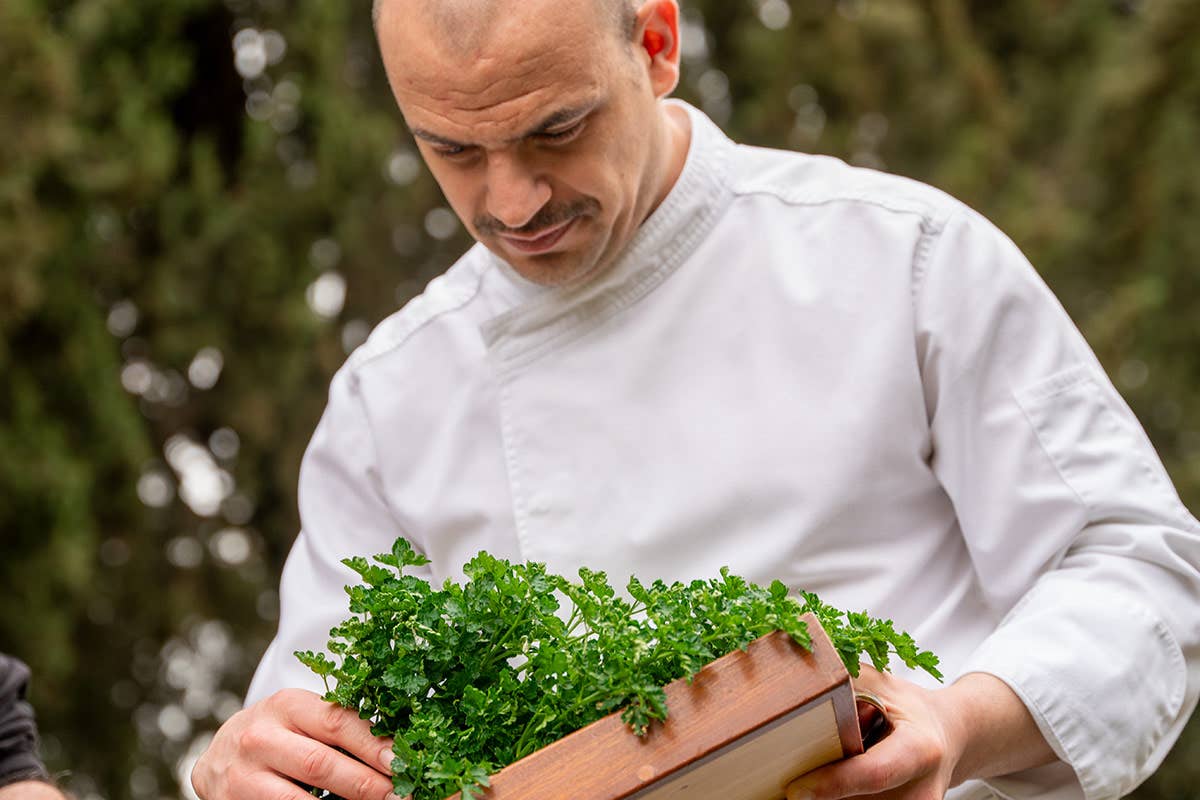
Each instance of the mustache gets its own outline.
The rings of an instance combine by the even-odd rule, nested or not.
[[[483,214],[473,218],[473,226],[479,234],[497,235],[502,234],[512,234],[522,236],[530,236],[578,217],[598,214],[600,209],[598,201],[593,198],[582,198],[568,203],[548,204],[538,211],[532,219],[519,228],[511,228],[490,215]]]

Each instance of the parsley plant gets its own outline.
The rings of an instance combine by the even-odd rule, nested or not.
[[[628,581],[625,597],[617,594],[603,572],[580,569],[578,582],[549,573],[542,563],[513,564],[482,552],[464,566],[465,583],[446,582],[439,590],[404,569],[430,563],[402,538],[372,563],[358,556],[344,561],[364,582],[347,588],[353,617],[331,630],[328,648],[338,662],[321,653],[297,652],[296,656],[326,682],[325,699],[354,710],[372,722],[375,735],[394,737],[393,783],[396,793],[418,800],[440,800],[460,790],[466,800],[480,797],[491,773],[616,710],[635,733],[642,736],[654,721],[668,718],[663,686],[775,630],[783,630],[805,649],[812,644],[800,614],[814,611],[852,675],[858,675],[861,653],[878,669],[888,669],[890,654],[941,679],[934,654],[918,650],[910,636],[895,631],[891,622],[831,608],[808,592],[796,600],[779,580],[764,589],[722,569],[719,578],[678,583]]]

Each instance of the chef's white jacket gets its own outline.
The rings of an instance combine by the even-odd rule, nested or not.
[[[383,552],[402,534],[433,560],[429,575],[440,582],[481,549],[571,575],[581,565],[607,570],[612,580],[713,577],[723,565],[752,580],[808,588],[832,604],[889,617],[941,657],[949,679],[976,670],[1000,677],[1023,699],[1062,762],[1011,777],[959,787],[950,797],[1114,798],[1129,791],[1159,765],[1196,703],[1200,677],[1200,527],[1181,502],[1143,431],[1071,321],[1016,247],[982,217],[935,189],[826,158],[736,145],[690,106],[693,135],[684,173],[614,266],[582,288],[542,290],[478,245],[377,330],[334,377],[326,410],[302,464],[299,493],[302,528],[282,576],[280,630],[257,671],[248,703],[282,687],[322,687],[291,655],[296,649],[324,649],[329,629],[348,615],[344,585],[358,581],[339,559]]]

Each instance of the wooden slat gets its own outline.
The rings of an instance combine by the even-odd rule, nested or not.
[[[789,779],[832,760],[863,752],[849,675],[814,616],[804,615],[814,642],[813,653],[806,652],[782,632],[770,634],[704,668],[690,684],[684,678],[665,687],[670,717],[666,724],[655,723],[646,737],[634,736],[616,712],[510,765],[492,777],[492,786],[485,796],[491,800],[625,800],[779,800]]]

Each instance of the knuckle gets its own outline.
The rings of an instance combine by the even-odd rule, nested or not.
[[[355,797],[364,800],[377,800],[383,793],[379,782],[373,776],[365,776],[358,779],[355,788]]]
[[[299,707],[306,703],[316,699],[316,695],[305,690],[293,688],[284,688],[269,696],[265,702],[273,712],[285,716],[289,716]]]
[[[264,711],[273,715],[278,715],[287,707],[287,696],[290,690],[279,690],[261,701],[258,706]]]
[[[320,720],[320,724],[325,732],[334,738],[339,737],[343,733],[347,726],[347,711],[341,707],[331,703],[326,703],[321,713]]]
[[[269,748],[270,736],[268,727],[262,724],[250,723],[241,728],[235,735],[235,749],[241,753],[259,753]]]
[[[265,699],[263,703],[268,709],[274,712],[279,712],[287,710],[297,702],[299,691],[293,688],[286,688],[277,691]]]
[[[306,782],[314,784],[326,781],[332,772],[333,766],[333,752],[321,746],[315,746],[307,749],[300,761],[300,774],[297,776]]]
[[[219,740],[227,736],[230,731],[235,730],[248,722],[251,716],[250,709],[242,708],[237,711],[228,718],[218,729],[213,740]]]

